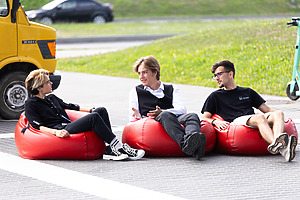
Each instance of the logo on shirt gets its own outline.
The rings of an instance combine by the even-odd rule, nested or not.
[[[240,101],[249,99],[249,97],[248,96],[244,97],[240,96],[239,99]]]

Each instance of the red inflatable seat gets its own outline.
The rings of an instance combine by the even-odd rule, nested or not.
[[[175,141],[171,139],[164,129],[161,124],[153,119],[149,118],[143,118],[143,119],[130,123],[126,125],[123,131],[122,138],[122,142],[130,145],[131,147],[139,149],[145,149],[146,155],[151,156],[187,156],[181,149]],[[201,121],[201,132],[206,135],[206,142],[205,151],[209,152],[214,149],[216,141],[216,135],[215,131],[213,127],[210,123],[206,121]]]
[[[267,149],[269,144],[263,139],[258,129],[251,128],[241,125],[230,125],[225,129],[219,129],[216,127],[214,127],[216,131],[217,135],[217,140],[216,149],[218,152],[231,154],[250,155],[263,155],[270,154]],[[285,123],[285,132],[289,135],[295,135],[298,139],[298,135],[296,127],[294,123],[290,118]],[[211,118],[215,118],[223,120],[219,115],[215,115]]]
[[[76,134],[72,134],[68,137],[64,138],[57,137],[52,134],[43,132],[35,129],[28,125],[28,121],[23,113],[20,117],[15,129],[15,141],[17,149],[19,153],[20,157],[27,159],[63,159],[86,160],[91,160],[100,158],[103,154],[105,150],[105,143],[92,131],[85,132]],[[71,121],[74,121],[84,116],[89,113],[70,110],[66,110],[67,113]],[[27,127],[24,133],[22,133],[22,129]]]

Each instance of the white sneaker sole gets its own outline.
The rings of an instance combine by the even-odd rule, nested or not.
[[[138,160],[142,158],[145,154],[145,151],[140,149],[140,151],[139,149],[137,154],[139,154],[135,157],[133,157],[129,156],[128,159],[134,161],[134,160]]]
[[[124,160],[128,158],[128,155],[124,154],[123,154],[119,156],[104,155],[106,154],[103,155],[103,160],[108,160],[119,161]]]

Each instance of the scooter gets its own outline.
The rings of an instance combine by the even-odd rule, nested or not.
[[[299,79],[300,75],[299,70],[299,61],[300,53],[299,49],[300,39],[300,17],[293,17],[291,22],[286,23],[289,27],[293,26],[297,26],[298,30],[297,35],[295,50],[294,62],[293,71],[292,81],[288,83],[286,90],[287,95],[291,100],[295,101],[300,97],[300,93],[299,88],[300,83]]]

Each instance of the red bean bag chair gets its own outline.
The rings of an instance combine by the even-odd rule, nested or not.
[[[218,152],[231,154],[250,155],[265,155],[270,154],[267,149],[269,144],[263,139],[258,129],[251,128],[241,125],[230,125],[225,129],[221,130],[216,127],[214,127],[216,131],[217,135],[217,140],[216,149]],[[289,135],[295,135],[298,139],[298,135],[296,127],[294,123],[290,118],[285,123],[285,132]],[[220,116],[214,115],[212,118],[223,120]]]
[[[28,125],[28,121],[24,113],[22,113],[16,126],[15,131],[15,141],[17,149],[19,153],[20,157],[27,159],[63,159],[86,160],[91,160],[100,158],[103,154],[105,150],[105,145],[103,141],[92,131],[85,132],[76,134],[72,134],[68,137],[64,138],[57,137],[52,134],[43,132],[35,129]],[[66,110],[67,113],[71,121],[74,121],[84,116],[89,113],[70,110]],[[22,129],[25,130],[23,134]],[[23,129],[27,127],[27,129]]]
[[[126,125],[123,131],[122,138],[122,142],[130,145],[131,147],[139,149],[145,149],[146,155],[151,156],[187,156],[181,149],[175,141],[171,139],[164,129],[161,124],[153,119],[149,118],[144,118],[135,122],[132,122]],[[213,127],[210,123],[206,121],[201,121],[201,132],[206,135],[206,141],[205,152],[208,152],[214,149],[216,141],[216,135],[215,131]]]

